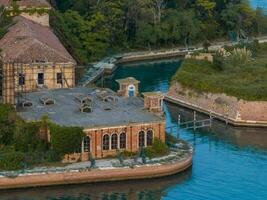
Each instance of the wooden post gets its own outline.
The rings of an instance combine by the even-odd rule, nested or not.
[[[178,130],[180,126],[181,122],[181,115],[179,113],[178,117],[178,121],[177,132],[177,138],[179,138],[179,130]]]
[[[196,129],[196,111],[194,111],[194,132]]]
[[[210,128],[212,125],[212,116],[210,112]]]

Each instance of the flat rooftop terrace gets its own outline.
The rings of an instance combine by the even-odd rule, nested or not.
[[[145,109],[143,99],[138,97],[125,98],[117,96],[116,93],[109,89],[103,89],[79,87],[78,88],[66,89],[58,89],[54,90],[33,92],[27,94],[27,100],[32,103],[32,106],[24,108],[19,111],[19,115],[26,121],[36,121],[40,120],[42,116],[46,115],[52,121],[59,125],[66,126],[77,126],[85,128],[105,127],[131,124],[136,123],[145,123],[158,122],[164,120],[163,118],[152,113]],[[81,101],[82,97],[87,97],[91,100],[87,105],[91,105],[92,111],[89,113],[80,111]],[[44,105],[41,99],[45,99],[48,97],[54,100],[56,104],[50,105]]]

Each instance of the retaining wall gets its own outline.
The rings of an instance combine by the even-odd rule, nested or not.
[[[172,84],[165,98],[165,100],[171,101],[182,105],[199,111],[207,114],[211,114],[219,119],[229,122],[231,124],[239,126],[262,126],[267,127],[267,101],[247,101],[223,94],[216,94],[204,92],[198,92],[194,90],[183,87],[180,83],[177,82]]]
[[[97,169],[86,171],[56,173],[40,174],[20,176],[13,178],[0,177],[0,189],[10,189],[32,187],[46,186],[71,184],[90,183],[99,182],[116,181],[127,180],[140,179],[160,177],[171,175],[184,171],[192,165],[192,154],[187,159],[173,163],[164,164],[156,165],[143,165],[137,166],[133,168],[123,168],[101,169]]]

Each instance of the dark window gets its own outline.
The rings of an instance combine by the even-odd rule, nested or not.
[[[83,148],[84,148],[84,152],[90,152],[90,137],[88,136],[87,135],[84,139],[84,143]]]
[[[144,147],[145,145],[145,132],[144,131],[140,131],[139,134],[139,147]]]
[[[111,138],[111,148],[113,149],[117,149],[118,147],[118,138],[117,134],[113,134]]]
[[[152,146],[153,142],[153,131],[152,130],[148,130],[147,133],[147,146]]]
[[[19,84],[20,86],[25,85],[25,75],[21,73],[19,75]]]
[[[38,73],[38,85],[43,85],[44,83],[44,73]]]
[[[109,140],[109,135],[104,135],[103,138],[103,150],[109,150],[110,148],[110,146],[109,143],[110,145]]]
[[[121,133],[120,136],[120,149],[125,149],[126,147],[126,133]]]
[[[63,78],[61,77],[63,77],[62,74],[63,73],[57,73],[57,84],[62,84],[63,82]]]

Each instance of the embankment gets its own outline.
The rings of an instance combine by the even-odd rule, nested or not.
[[[192,164],[192,154],[190,156],[182,160],[161,164],[160,163],[156,164],[139,165],[132,168],[128,167],[118,168],[112,168],[85,170],[80,171],[76,170],[67,172],[56,173],[56,172],[33,174],[21,175],[17,177],[12,178],[4,177],[0,177],[0,189],[10,189],[31,187],[50,186],[56,185],[77,184],[86,183],[105,182],[114,181],[131,180],[151,178],[162,177],[179,173],[189,168]]]
[[[171,86],[166,96],[165,95],[165,100],[196,110],[204,113],[209,114],[219,119],[236,126],[248,126],[263,127],[267,127],[267,101],[247,101],[223,94],[216,94],[204,92],[199,92],[188,88],[184,88],[180,83],[176,82],[171,84]]]

